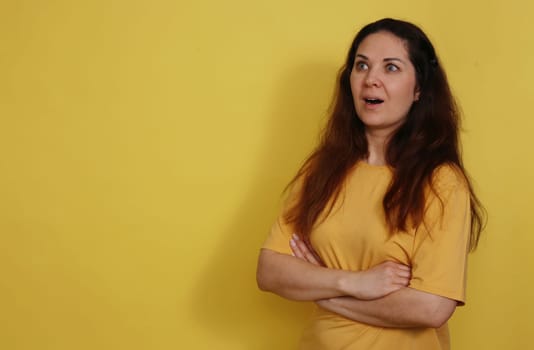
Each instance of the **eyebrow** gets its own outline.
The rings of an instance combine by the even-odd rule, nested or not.
[[[397,61],[402,63],[405,64],[405,62],[403,60],[399,58],[392,57],[390,58],[384,58],[383,60],[384,62]],[[364,60],[368,60],[370,59],[366,56],[362,54],[357,54],[356,57],[360,57],[364,59]]]

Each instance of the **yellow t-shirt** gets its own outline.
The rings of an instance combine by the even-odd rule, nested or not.
[[[442,201],[430,190],[426,191],[425,225],[413,230],[390,235],[386,227],[382,201],[392,176],[390,168],[383,166],[373,166],[360,161],[349,174],[339,198],[330,214],[313,228],[310,238],[313,247],[328,267],[355,271],[366,270],[387,260],[398,262],[411,266],[412,270],[411,288],[447,297],[456,300],[462,305],[465,301],[466,268],[470,227],[470,199],[466,181],[452,166],[442,166],[435,172],[434,183]],[[447,324],[438,329],[428,328],[397,329],[376,327],[354,321],[317,307],[315,312],[303,333],[300,344],[302,350],[408,349],[441,350],[450,348]],[[293,229],[284,222],[281,214],[262,247],[282,253],[291,254],[289,242]]]

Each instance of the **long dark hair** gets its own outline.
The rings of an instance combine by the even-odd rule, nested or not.
[[[350,77],[359,45],[368,35],[382,31],[391,33],[404,41],[412,64],[415,68],[417,85],[420,95],[418,101],[412,105],[405,121],[389,139],[386,150],[386,161],[393,171],[392,180],[383,200],[386,222],[391,232],[406,230],[409,223],[416,227],[423,223],[425,207],[425,188],[434,189],[431,176],[439,166],[447,164],[452,166],[464,176],[470,193],[471,217],[470,250],[476,249],[484,223],[484,210],[475,194],[462,162],[459,144],[459,113],[444,71],[429,39],[420,28],[408,22],[387,18],[369,24],[362,28],[353,40],[345,63],[338,75],[336,91],[331,108],[331,114],[318,146],[308,158],[288,186],[292,186],[298,181],[301,185],[298,198],[285,214],[285,218],[301,236],[307,239],[319,217],[325,210],[329,213],[338,197],[347,174],[356,163],[368,156],[368,147],[364,125],[356,114],[350,83]]]

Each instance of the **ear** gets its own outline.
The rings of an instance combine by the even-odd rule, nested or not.
[[[414,94],[414,102],[418,101],[420,96],[420,91],[418,87],[416,87]]]

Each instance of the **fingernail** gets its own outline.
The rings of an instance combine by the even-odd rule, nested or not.
[[[294,247],[296,246],[296,244],[294,240],[295,239],[291,239],[290,241],[290,245]]]
[[[292,235],[294,240],[299,240],[298,234],[297,236],[295,233]]]

